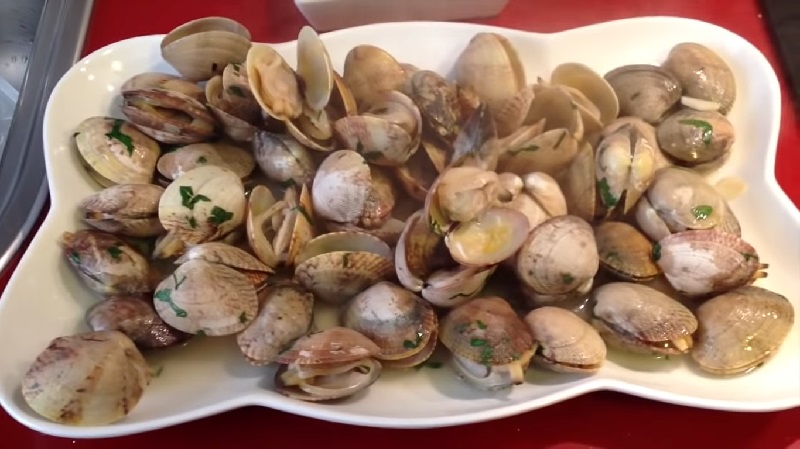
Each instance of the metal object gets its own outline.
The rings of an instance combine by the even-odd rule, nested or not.
[[[48,194],[44,158],[42,120],[48,99],[53,88],[60,78],[79,58],[93,2],[92,0],[0,0],[0,75],[19,91],[18,100],[4,147],[0,153],[0,270],[4,269],[29,234],[41,211]]]

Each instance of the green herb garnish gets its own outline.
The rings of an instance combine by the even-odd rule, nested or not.
[[[232,85],[227,88],[227,90],[230,94],[241,97],[242,98],[246,98],[246,94],[242,88],[238,86]]]
[[[246,324],[248,321],[248,317],[245,311],[242,311],[238,318],[240,323],[242,324]]]
[[[294,179],[290,178],[290,179],[284,181],[280,181],[276,183],[281,187],[285,189],[286,188],[293,187],[297,185]]]
[[[131,156],[135,148],[131,137],[121,132],[121,127],[124,125],[125,121],[121,119],[115,119],[111,131],[104,135],[108,138],[117,140],[125,146],[129,156]]]
[[[575,279],[570,273],[563,273],[562,272],[561,277],[563,284],[568,285],[573,283]]]
[[[195,195],[191,186],[180,186],[179,190],[181,197],[183,206],[188,208],[188,209],[192,210],[197,203],[201,201],[205,201],[210,202],[210,198],[204,195],[199,194]]]
[[[227,221],[231,220],[233,217],[233,213],[229,212],[224,209],[217,206],[214,206],[211,211],[211,216],[208,221],[214,224],[220,225]]]
[[[168,304],[178,318],[179,317],[184,318],[188,316],[186,311],[175,304],[171,297],[172,289],[166,288],[155,292],[154,298],[157,300]]]
[[[652,257],[654,261],[658,261],[661,257],[661,248],[662,250],[660,243],[656,242],[653,246],[652,251]]]
[[[698,128],[702,130],[702,139],[703,143],[707,146],[711,144],[713,137],[713,126],[709,123],[705,121],[696,119],[685,119],[683,120],[679,120],[679,124],[689,125]]]
[[[606,178],[602,178],[598,183],[598,187],[600,191],[601,197],[604,206],[609,207],[613,207],[617,204],[618,200],[611,192],[610,187]]]
[[[427,367],[434,369],[437,369],[442,368],[443,364],[442,362],[436,361],[428,361],[423,364]]]
[[[515,155],[524,152],[533,152],[538,150],[541,148],[537,145],[531,145],[523,147],[513,151],[509,151],[510,154]]]
[[[298,205],[293,207],[291,210],[299,212],[309,223],[313,223],[311,215],[309,213],[303,205],[299,204]]]
[[[156,368],[156,370],[152,373],[152,377],[156,378],[160,377],[163,373],[164,369],[163,365]]]
[[[200,329],[195,334],[196,336],[201,337],[206,337],[207,335],[205,331],[206,330]]]
[[[476,326],[480,329],[485,329],[488,327],[485,323],[480,320],[477,320],[476,322]]]
[[[699,205],[692,208],[691,211],[695,219],[699,221],[708,219],[713,212],[713,207],[709,205]]]
[[[484,339],[476,338],[472,338],[470,341],[470,346],[474,347],[478,347],[485,346],[488,342]]]
[[[188,219],[188,222],[190,226],[194,229],[196,229],[198,225],[197,222],[196,218],[194,216],[190,216]]]
[[[81,264],[81,258],[79,254],[74,250],[72,250],[68,255],[70,259],[74,264],[79,265]]]
[[[425,334],[421,332],[417,332],[417,333],[415,341],[409,340],[404,340],[403,344],[404,348],[409,349],[413,349],[418,348],[422,341]]]
[[[122,252],[119,247],[116,246],[112,246],[108,248],[107,247],[107,251],[111,257],[115,260],[120,260],[120,255],[121,257]]]
[[[482,364],[486,366],[490,366],[491,364],[491,360],[493,357],[493,348],[490,346],[484,346],[482,351],[481,354],[481,364]]]
[[[197,159],[197,163],[200,164],[206,164],[207,162],[207,158],[205,156],[201,156]]]

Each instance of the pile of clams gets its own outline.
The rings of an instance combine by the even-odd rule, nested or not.
[[[74,132],[75,149],[98,190],[77,205],[84,229],[63,232],[63,258],[98,301],[86,314],[87,333],[58,337],[36,358],[22,385],[23,398],[41,415],[61,423],[88,425],[118,421],[134,408],[151,380],[145,361],[147,354],[202,338],[232,338],[249,364],[274,367],[274,389],[304,402],[357,396],[377,381],[383,371],[441,366],[445,356],[455,379],[490,392],[526,383],[526,372],[535,369],[590,375],[601,370],[611,350],[646,356],[680,356],[714,376],[742,375],[759,367],[778,351],[796,320],[787,298],[756,285],[769,269],[744,235],[729,203],[736,195],[707,181],[706,174],[720,167],[734,148],[735,132],[726,115],[735,105],[737,88],[731,69],[714,50],[694,42],[675,45],[661,65],[631,64],[600,74],[578,61],[559,65],[547,74],[527,74],[514,46],[499,33],[478,32],[456,56],[452,78],[398,60],[382,49],[365,43],[351,49],[337,73],[321,38],[308,26],[300,31],[294,68],[270,45],[251,42],[246,28],[219,16],[186,23],[163,38],[161,53],[178,74],[140,73],[121,86],[122,108],[120,117],[87,117]],[[321,327],[314,317],[323,309],[336,311],[337,323]]]

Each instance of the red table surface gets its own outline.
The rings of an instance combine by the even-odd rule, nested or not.
[[[262,408],[245,408],[167,429],[111,440],[68,440],[41,435],[25,428],[0,411],[0,448],[78,448],[113,449],[140,448],[156,445],[174,448],[191,447],[306,447],[331,444],[335,447],[369,447],[377,445],[384,449],[453,445],[460,448],[479,447],[573,449],[608,448],[697,448],[800,449],[800,409],[773,413],[745,414],[700,410],[654,402],[614,393],[594,393],[556,405],[507,419],[473,425],[431,430],[395,430],[362,428],[323,422]],[[757,4],[754,0],[562,0],[554,1],[512,0],[499,17],[479,22],[532,31],[553,32],[602,21],[648,15],[670,15],[694,18],[718,24],[744,37],[765,53],[786,85]],[[289,0],[169,0],[97,0],[87,36],[84,54],[116,41],[138,35],[164,33],[186,21],[208,15],[228,16],[246,25],[256,41],[280,42],[294,39],[305,20]],[[777,165],[777,180],[796,204],[800,204],[800,183],[794,175],[800,161],[796,148],[800,145],[800,126],[785,93]],[[10,267],[0,280],[4,286],[10,271]]]

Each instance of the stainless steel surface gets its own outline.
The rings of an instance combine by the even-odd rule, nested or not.
[[[4,269],[27,236],[40,214],[48,193],[46,179],[42,138],[42,119],[49,95],[60,78],[74,63],[80,55],[93,1],[89,0],[0,0],[0,74],[19,90],[19,97],[4,147],[0,153],[0,270]]]

